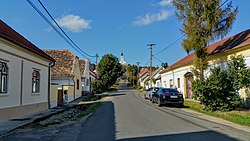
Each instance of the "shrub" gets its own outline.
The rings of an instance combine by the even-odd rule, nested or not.
[[[204,105],[206,110],[210,110],[214,111],[217,110],[226,111],[234,109],[240,105],[242,101],[241,100],[238,92],[241,88],[250,86],[249,85],[250,79],[250,77],[246,77],[246,75],[250,75],[245,73],[249,72],[249,70],[244,62],[244,60],[242,56],[238,56],[236,57],[232,57],[232,59],[227,65],[227,69],[222,71],[220,67],[216,67],[213,69],[211,69],[211,75],[206,79],[198,79],[193,81],[192,84],[192,89],[195,95],[195,98],[199,99],[203,105]]]

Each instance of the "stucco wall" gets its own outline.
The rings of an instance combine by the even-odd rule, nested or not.
[[[7,93],[0,94],[0,113],[4,113],[6,114],[1,114],[0,119],[13,118],[40,111],[48,108],[48,83],[49,75],[48,71],[50,61],[24,49],[3,39],[0,39],[0,62],[6,62],[8,67],[8,86]],[[34,69],[38,70],[40,74],[40,90],[37,94],[32,93],[32,74]]]
[[[74,76],[75,86],[75,99],[81,97],[82,93],[82,90],[81,83],[82,85],[80,73],[79,62],[79,60],[76,56],[75,60],[74,69],[74,74],[75,78]],[[77,80],[79,80],[79,89],[77,89]]]
[[[58,85],[56,84],[51,84],[50,99],[50,108],[56,107],[57,106],[58,92]]]
[[[205,72],[206,77],[208,77],[211,73],[210,69],[219,66],[223,69],[225,69],[227,65],[226,65],[228,60],[229,61],[231,57],[231,56],[242,55],[244,56],[245,62],[249,68],[250,66],[250,45],[243,47],[243,49],[239,48],[237,50],[224,53],[212,56],[209,61],[209,66],[207,70]],[[173,80],[174,87],[177,87],[178,90],[184,94],[186,94],[186,83],[185,76],[184,76],[187,72],[191,72],[191,68],[193,67],[190,63],[190,65],[180,67],[169,71],[162,74],[161,77],[162,87],[170,87],[170,83],[169,85],[170,79],[174,79]],[[240,91],[240,95],[244,98],[248,97],[249,95],[250,94],[246,93],[245,89],[241,90]],[[177,78],[180,78],[180,88],[178,88],[177,83]]]

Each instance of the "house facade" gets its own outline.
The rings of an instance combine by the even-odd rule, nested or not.
[[[50,67],[54,65],[55,60],[49,56],[29,41],[6,24],[0,19],[0,83],[0,120],[12,119],[47,109],[50,107]]]
[[[139,75],[139,79],[138,79],[140,87],[144,88],[145,90],[146,88],[146,81],[149,76],[149,70],[146,68],[142,68],[140,71]]]
[[[59,99],[63,99],[63,103],[67,103],[72,101],[82,96],[81,77],[81,75],[79,65],[79,58],[69,50],[44,50],[46,53],[56,60],[56,62],[53,68],[52,67],[51,78],[51,83],[57,84],[58,86]]]
[[[153,72],[152,75],[152,79],[156,80],[155,81],[155,83],[152,83],[152,87],[161,87],[161,81],[160,77],[161,79],[160,73],[163,69],[162,65],[161,67],[160,67]]]
[[[210,69],[219,66],[223,69],[225,68],[227,63],[230,59],[232,56],[241,55],[243,56],[248,67],[250,67],[250,30],[247,30],[242,32],[224,39],[208,46],[207,45],[208,61],[209,66],[208,68],[205,72],[205,77],[209,76],[211,72]],[[194,78],[194,76],[191,70],[193,68],[194,56],[195,58],[194,53],[191,54],[181,59],[172,65],[162,71],[161,74],[162,87],[168,87],[177,88],[180,92],[184,94],[185,98],[189,98],[191,99],[193,97],[191,82]],[[241,90],[240,95],[244,98],[250,97],[249,93],[245,90]]]
[[[80,71],[81,75],[81,79],[82,83],[81,82],[82,91],[82,95],[86,95],[86,94],[90,93],[90,62],[87,60],[79,60]]]

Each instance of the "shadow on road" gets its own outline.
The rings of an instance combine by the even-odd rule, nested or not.
[[[183,133],[177,134],[164,135],[154,136],[140,137],[130,138],[116,140],[119,141],[154,141],[237,141],[236,139],[232,138],[214,131],[202,131],[200,132]]]
[[[115,128],[115,121],[114,104],[111,102],[103,102],[102,106],[91,116],[83,126],[82,130],[77,140],[78,141],[115,141],[115,133],[116,135]]]

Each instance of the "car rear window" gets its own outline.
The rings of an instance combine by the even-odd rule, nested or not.
[[[169,92],[180,92],[178,90],[174,89],[162,89],[162,91],[166,93]]]

